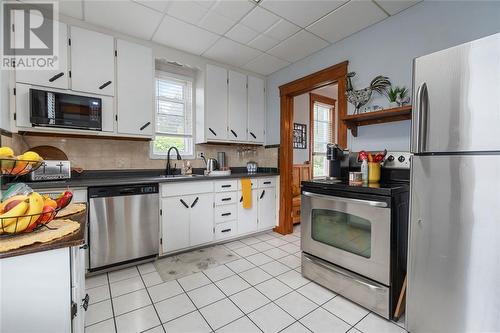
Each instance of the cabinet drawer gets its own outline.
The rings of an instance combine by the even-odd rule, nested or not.
[[[217,206],[231,204],[235,204],[237,201],[237,192],[223,192],[221,193],[217,193],[215,196],[215,205]]]
[[[221,192],[236,191],[237,189],[237,180],[229,180],[225,181],[218,181],[214,182],[215,192]]]
[[[219,206],[215,207],[215,223],[217,223],[232,220],[237,218],[237,205],[235,204],[231,204],[233,205],[229,205]]]
[[[259,188],[274,187],[276,186],[276,177],[272,177],[268,178],[259,178],[258,181],[258,186]]]
[[[215,227],[215,239],[217,240],[227,238],[236,235],[236,223],[233,219],[233,221],[229,221],[217,224]]]
[[[253,178],[251,178],[252,188],[253,189],[257,188],[258,184],[258,183],[257,179]],[[241,182],[242,181],[238,180],[238,190],[241,190],[242,188]]]
[[[175,183],[167,183],[161,184],[161,193],[162,197],[180,196],[187,195],[195,194],[208,193],[213,192],[213,181],[204,181],[182,182],[183,181]]]

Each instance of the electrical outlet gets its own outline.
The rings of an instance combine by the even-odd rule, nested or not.
[[[204,157],[204,152],[199,151],[196,153],[196,157],[199,159],[203,159]]]

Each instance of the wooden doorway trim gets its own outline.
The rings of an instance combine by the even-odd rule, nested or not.
[[[334,83],[338,83],[338,119],[342,119],[347,113],[347,100],[345,95],[346,89],[346,80],[348,61],[340,63],[286,84],[279,87],[280,91],[280,147],[279,154],[280,176],[280,199],[279,224],[274,230],[279,233],[284,234],[288,234],[293,232],[292,210],[292,194],[291,190],[292,184],[293,154],[293,98],[298,95],[309,92],[315,89]],[[343,122],[339,122],[338,127],[338,143],[340,147],[347,147],[347,128]]]
[[[330,117],[332,120],[332,129],[331,129],[333,136],[332,140],[335,140],[335,136],[337,133],[336,127],[338,126],[335,115],[336,113],[336,99],[310,92],[309,95],[309,113],[310,111],[309,118],[309,163],[313,166],[309,168],[310,174],[310,179],[314,177],[313,172],[314,169],[313,164],[314,136],[314,104],[317,102],[327,105],[331,106],[330,111]]]

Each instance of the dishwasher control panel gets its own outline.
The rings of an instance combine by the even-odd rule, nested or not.
[[[159,192],[159,187],[157,183],[155,184],[147,184],[125,185],[112,186],[100,187],[89,187],[88,192],[89,198],[107,197],[124,196],[136,195],[147,194],[154,194]]]

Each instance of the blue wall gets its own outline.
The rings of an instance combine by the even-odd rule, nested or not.
[[[279,144],[279,111],[279,86],[345,60],[349,61],[349,70],[358,73],[353,81],[354,89],[367,87],[372,78],[380,74],[388,76],[394,85],[403,85],[411,89],[412,62],[413,58],[495,33],[500,31],[500,1],[424,1],[404,11],[355,34],[287,67],[267,77],[267,144]],[[356,138],[348,134],[349,148],[355,151],[363,149],[378,150],[385,148],[392,150],[409,150],[410,120],[392,123],[360,127]],[[386,97],[374,97],[370,103],[386,107],[388,103]],[[354,110],[350,104],[349,114]]]

